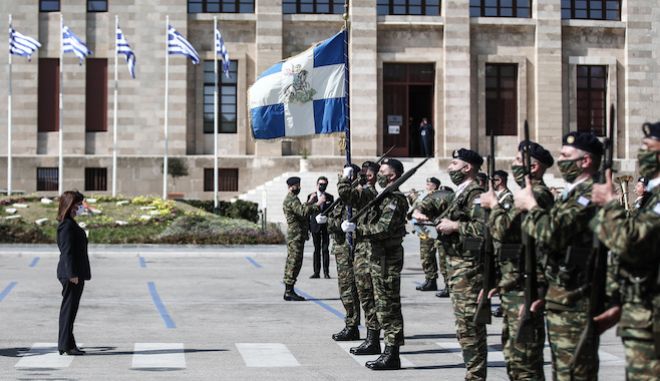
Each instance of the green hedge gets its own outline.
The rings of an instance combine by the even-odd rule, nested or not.
[[[30,244],[47,243],[54,243],[55,241],[50,237],[39,227],[33,224],[29,224],[19,220],[12,220],[8,221],[0,221],[0,242],[5,243],[26,243]]]
[[[217,210],[214,211],[213,202],[212,200],[182,200],[178,200],[179,201],[188,204],[194,207],[202,209],[210,213],[213,213],[217,215],[232,218],[241,218],[256,223],[259,221],[259,215],[258,204],[250,201],[237,200],[233,202],[220,201]]]
[[[160,234],[158,238],[159,242],[174,244],[280,244],[284,242],[284,237],[281,231],[274,225],[269,225],[265,231],[261,230],[258,225],[224,217],[212,216],[188,215],[177,219]]]

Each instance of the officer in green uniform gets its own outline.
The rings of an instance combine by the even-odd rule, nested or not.
[[[435,240],[431,239],[423,239],[423,237],[419,239],[420,245],[420,258],[423,271],[425,275],[425,282],[415,288],[421,291],[437,291],[438,265],[436,258],[436,249]],[[426,193],[416,199],[412,207],[413,211],[426,197],[432,197],[437,192],[440,185],[440,180],[434,177],[431,177],[426,179]],[[410,218],[413,213],[409,213]]]
[[[284,274],[284,281],[285,287],[284,300],[289,301],[305,301],[304,297],[298,295],[293,288],[295,284],[302,265],[304,249],[304,244],[308,237],[308,222],[309,216],[319,212],[319,207],[326,201],[324,196],[319,197],[316,204],[302,204],[298,197],[300,190],[300,177],[289,177],[286,182],[288,186],[288,193],[283,203],[283,209],[286,219],[288,227],[287,234],[287,256]]]
[[[618,203],[611,181],[611,172],[607,177],[607,184],[593,185],[592,202],[604,206],[599,213],[596,230],[601,241],[614,252],[618,254],[617,282],[620,286],[618,301],[621,306],[612,307],[594,319],[600,332],[612,326],[620,319],[617,333],[622,339],[625,351],[626,363],[626,380],[659,380],[660,374],[660,206],[660,122],[653,124],[644,124],[644,137],[637,157],[640,175],[648,179],[649,198],[638,210],[635,214],[628,215],[624,207]]]
[[[513,206],[513,197],[503,197],[502,192],[498,195],[497,188],[502,189],[497,177],[507,182],[496,170],[494,186],[481,196],[481,204],[484,209],[491,209],[488,223],[494,242],[499,278],[496,288],[489,292],[488,297],[492,297],[496,292],[500,294],[503,313],[502,344],[509,380],[543,380],[543,350],[545,339],[545,332],[543,315],[540,310],[533,316],[534,336],[532,342],[520,343],[516,340],[520,323],[519,312],[524,302],[524,247],[521,229],[521,222],[524,215]],[[547,210],[554,204],[554,197],[543,181],[543,176],[548,168],[552,166],[554,161],[550,153],[539,144],[530,141],[531,173],[532,192],[540,207]],[[526,142],[521,142],[516,157],[512,163],[511,170],[517,184],[522,187],[526,186],[522,154]],[[537,282],[542,294],[547,287],[543,273],[542,261],[537,250]]]
[[[586,271],[587,263],[593,244],[593,233],[588,224],[599,209],[591,200],[591,192],[593,184],[593,176],[597,173],[604,150],[603,145],[594,134],[583,132],[572,132],[565,135],[557,164],[564,180],[569,184],[551,209],[545,210],[535,198],[531,185],[527,186],[514,195],[516,207],[528,213],[522,224],[522,230],[531,236],[547,255],[546,276],[548,287],[545,301],[548,337],[551,349],[553,376],[555,380],[595,380],[598,376],[598,335],[587,336],[584,356],[572,372],[570,364],[589,315]],[[532,312],[539,311],[543,301],[539,300],[533,303]]]
[[[406,213],[408,209],[408,202],[404,194],[396,189],[384,196],[382,200],[367,213],[367,218],[364,223],[358,225],[345,221],[342,225],[342,229],[346,232],[356,231],[357,236],[370,241],[372,250],[372,254],[369,259],[375,296],[377,317],[384,332],[385,349],[382,355],[377,359],[366,363],[366,367],[375,370],[393,370],[400,369],[399,347],[404,344],[403,317],[401,311],[400,288],[400,280],[404,257],[402,242],[405,235]],[[385,188],[397,180],[404,172],[403,164],[399,160],[393,159],[385,159],[380,167],[378,175],[378,183],[380,187]]]

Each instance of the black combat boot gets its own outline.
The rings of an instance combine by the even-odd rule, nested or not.
[[[437,291],[437,283],[436,279],[427,279],[425,283],[417,287],[416,289],[420,291]]]
[[[503,310],[500,304],[493,312],[492,315],[499,318],[503,317]]]
[[[374,330],[368,329],[366,338],[363,343],[356,347],[350,348],[350,353],[354,355],[375,355],[381,353],[380,342],[379,333],[380,335],[380,330]]]
[[[445,287],[442,290],[438,291],[435,295],[436,297],[445,298],[450,297],[449,288],[445,283]]]
[[[293,285],[285,285],[285,290],[284,297],[283,297],[285,301],[305,301],[306,299],[295,292]]]
[[[359,340],[359,331],[356,325],[352,327],[346,326],[344,329],[339,332],[332,335],[332,339],[336,341],[352,341]]]
[[[365,366],[373,370],[397,370],[401,369],[401,365],[399,353],[399,346],[385,346],[384,352],[377,360],[371,361],[366,362]]]

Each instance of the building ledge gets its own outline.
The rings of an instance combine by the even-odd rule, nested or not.
[[[211,21],[217,16],[219,21],[249,21],[256,22],[258,16],[254,13],[197,13],[195,14],[188,14],[188,19],[192,21]]]
[[[536,20],[531,18],[507,17],[470,17],[470,25],[485,25],[508,26],[536,26]]]
[[[594,20],[570,19],[566,20],[562,20],[562,26],[567,27],[593,28],[619,29],[626,29],[626,22],[620,21]]]
[[[419,27],[442,27],[444,24],[444,18],[441,16],[430,16],[408,15],[387,15],[383,16],[378,16],[377,22],[378,26],[396,26]]]
[[[341,14],[284,14],[281,19],[286,22],[311,22],[334,23],[343,24],[344,22],[343,18]]]

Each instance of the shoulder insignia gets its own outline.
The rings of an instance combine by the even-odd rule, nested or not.
[[[659,202],[655,205],[654,209],[653,209],[656,214],[660,215],[660,202]]]
[[[587,198],[583,196],[581,196],[577,199],[577,203],[584,207],[588,206],[590,204],[590,200]]]
[[[474,204],[476,205],[480,205],[481,203],[480,197],[476,197],[473,201]]]
[[[503,203],[503,207],[505,210],[509,210],[511,208],[511,204],[509,203],[505,203],[504,205]]]

